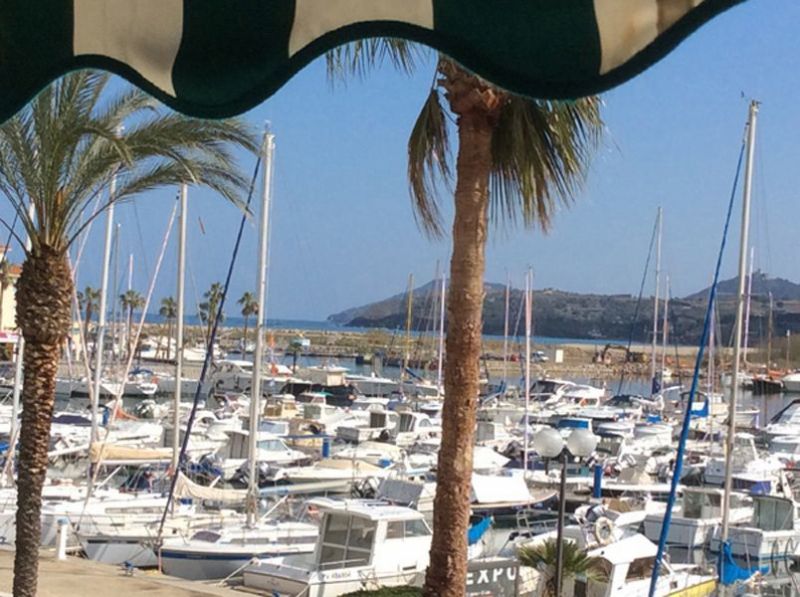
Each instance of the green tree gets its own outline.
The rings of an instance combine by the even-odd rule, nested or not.
[[[424,590],[425,597],[458,597],[463,595],[467,571],[466,561],[473,446],[479,388],[485,249],[490,218],[499,224],[513,224],[521,219],[524,226],[547,229],[558,205],[569,205],[582,183],[602,131],[599,99],[588,98],[574,102],[539,101],[513,95],[486,82],[447,58],[440,55],[431,87],[408,141],[408,174],[415,215],[422,229],[433,238],[444,235],[438,191],[454,186],[454,211],[449,291],[447,298],[448,332],[446,342],[445,389],[442,441],[437,464],[437,489],[434,505],[434,532]],[[328,54],[328,71],[333,77],[362,74],[387,59],[406,71],[414,69],[419,50],[401,40],[373,39],[346,45]],[[459,141],[454,166],[449,143],[453,127]]]
[[[91,320],[99,305],[100,294],[100,290],[87,285],[84,291],[77,292],[79,306],[84,313],[83,318],[84,338],[86,343],[88,344],[90,324]]]
[[[37,592],[41,502],[41,493],[47,470],[51,421],[55,398],[55,379],[61,352],[71,324],[73,277],[67,258],[69,248],[81,231],[109,205],[106,200],[97,212],[87,212],[99,194],[103,194],[114,174],[117,178],[116,192],[111,201],[122,201],[165,185],[176,186],[184,182],[205,185],[237,204],[249,181],[235,165],[231,150],[234,144],[254,152],[257,147],[251,132],[242,122],[230,120],[205,121],[189,119],[160,108],[157,102],[139,90],[118,86],[106,93],[109,75],[86,70],[68,74],[41,92],[28,106],[0,127],[0,194],[7,198],[31,240],[17,285],[17,321],[26,343],[22,397],[23,403],[17,487],[16,540],[13,589],[14,597],[33,597]],[[31,206],[35,217],[27,215]]]
[[[123,294],[119,298],[123,309],[126,313],[126,357],[130,357],[132,353],[132,343],[133,315],[134,311],[141,309],[145,306],[145,299],[140,293],[132,289],[130,289]]]
[[[517,555],[521,565],[537,569],[545,577],[545,589],[542,597],[555,597],[555,572],[557,545],[557,539],[548,539],[535,545],[519,548]],[[589,580],[600,580],[604,578],[605,572],[600,559],[589,556],[572,541],[563,541],[562,566],[562,581],[581,576]]]
[[[256,298],[251,292],[246,291],[238,301],[238,304],[242,306],[241,313],[244,319],[243,347],[243,351],[246,352],[247,348],[248,326],[250,317],[258,314],[259,310]]]
[[[166,358],[171,359],[171,344],[174,324],[177,316],[177,303],[172,296],[162,298],[159,311],[159,315],[165,319],[167,323],[167,337]]]
[[[204,294],[205,301],[200,303],[199,308],[199,317],[206,327],[205,334],[207,343],[210,339],[214,320],[221,304],[224,291],[222,284],[218,282],[214,282]],[[224,313],[220,313],[220,322],[224,321]]]

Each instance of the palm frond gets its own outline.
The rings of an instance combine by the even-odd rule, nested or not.
[[[490,180],[491,202],[491,217],[497,223],[515,223],[520,215],[526,227],[538,225],[547,232],[558,204],[569,205],[582,186],[592,156],[601,138],[603,125],[600,115],[600,99],[587,98],[573,102],[541,101],[510,95],[501,113],[492,141],[493,166]]]
[[[425,102],[412,130],[408,143],[408,178],[414,206],[414,214],[418,224],[432,237],[440,237],[443,232],[441,220],[441,212],[438,202],[436,189],[439,183],[450,187],[452,176],[450,165],[451,158],[447,117],[441,104],[439,91],[433,88]]]
[[[109,75],[92,71],[79,71],[67,75],[43,91],[19,114],[0,127],[0,192],[6,195],[30,238],[35,252],[43,245],[65,251],[83,229],[99,212],[82,217],[91,202],[108,187],[112,177],[117,176],[118,192],[112,200],[123,200],[158,187],[186,182],[207,186],[241,206],[240,195],[249,187],[249,180],[239,171],[233,152],[233,146],[255,153],[258,145],[252,131],[240,119],[209,121],[189,119],[161,108],[141,91],[127,88],[116,94],[106,94]],[[34,218],[27,215],[28,204],[34,207]],[[105,200],[102,209],[111,203]]]
[[[337,47],[326,54],[326,62],[328,79],[333,83],[337,82],[346,82],[352,75],[362,79],[371,71],[380,67],[387,61],[396,69],[409,74],[413,73],[420,61],[429,51],[426,47],[401,39],[380,37],[364,39]]]

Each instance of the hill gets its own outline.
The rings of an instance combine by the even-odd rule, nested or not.
[[[645,342],[651,339],[653,304],[652,297],[644,298],[640,303],[635,296],[623,294],[616,295],[584,294],[551,289],[534,291],[534,333],[539,336],[581,339],[603,339],[626,340],[631,336],[636,342]],[[774,299],[774,328],[776,336],[785,334],[786,330],[800,331],[800,285],[778,278],[769,278],[759,272],[754,281],[750,328],[754,341],[766,335],[768,306],[767,292],[772,292]],[[386,299],[330,315],[329,321],[345,326],[405,329],[408,304],[407,293],[400,293]],[[681,343],[696,344],[702,332],[708,293],[707,289],[670,302],[670,325],[672,338]],[[419,331],[433,331],[437,317],[438,283],[430,282],[413,290],[412,329]],[[484,315],[484,334],[502,335],[504,330],[505,286],[488,282],[485,286]],[[727,342],[734,325],[736,278],[719,283],[718,314],[722,337]],[[510,336],[524,335],[523,295],[522,290],[512,289],[510,299]]]

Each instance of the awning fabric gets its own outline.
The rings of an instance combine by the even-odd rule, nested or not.
[[[304,65],[339,44],[367,37],[387,36],[404,38],[433,46],[489,80],[512,91],[536,97],[569,98],[596,93],[625,81],[661,58],[687,36],[718,13],[744,0],[59,0],[3,0],[0,7],[0,120],[5,120],[49,82],[69,70],[83,67],[102,68],[123,76],[177,110],[196,116],[223,117],[246,111],[276,91]]]

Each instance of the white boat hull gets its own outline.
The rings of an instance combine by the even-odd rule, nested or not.
[[[125,538],[96,536],[86,539],[81,539],[81,544],[88,558],[101,563],[119,565],[127,562],[136,567],[145,568],[158,566],[157,557],[151,544],[153,538],[135,537]]]

